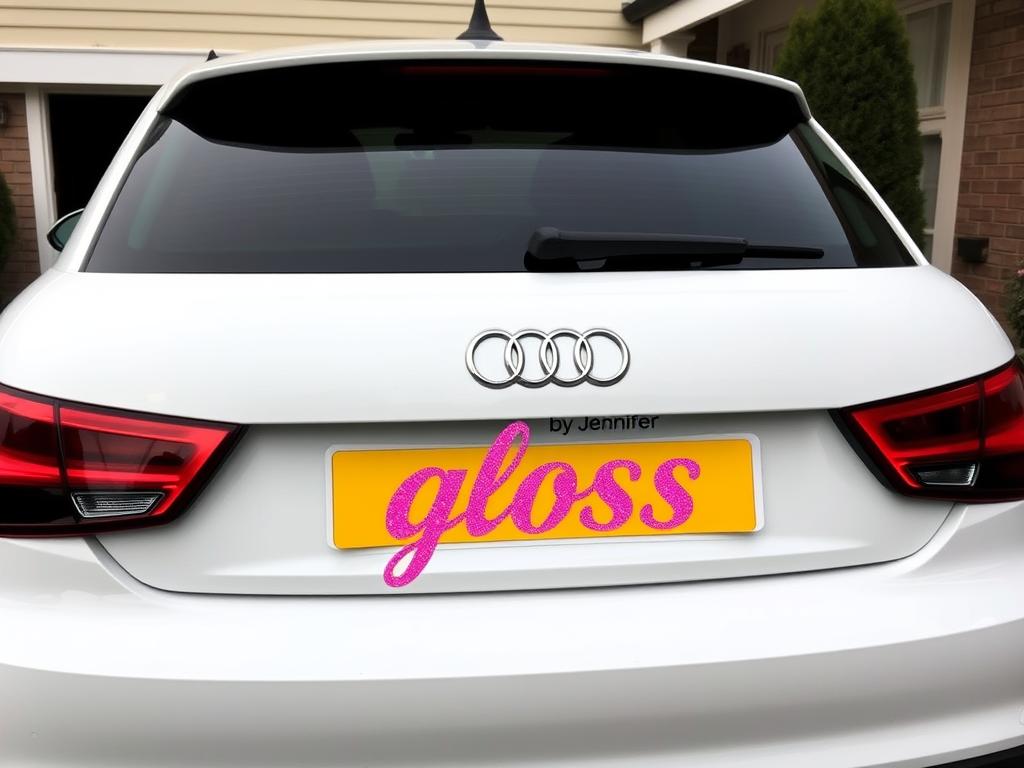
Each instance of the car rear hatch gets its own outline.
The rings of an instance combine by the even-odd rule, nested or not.
[[[958,283],[913,259],[850,174],[806,121],[792,92],[715,73],[621,65],[511,62],[484,58],[479,62],[412,62],[264,70],[201,81],[165,106],[112,207],[83,273],[49,273],[3,317],[0,381],[12,387],[74,402],[246,426],[239,442],[183,518],[152,530],[102,534],[97,541],[132,577],[163,590],[212,593],[329,595],[383,593],[401,541],[381,541],[411,468],[461,479],[442,518],[453,528],[402,590],[422,592],[572,587],[744,577],[884,562],[912,554],[930,540],[951,510],[950,502],[898,496],[879,482],[833,421],[834,409],[919,391],[978,375],[1005,363],[1013,352],[991,319]],[[467,532],[471,489],[486,476],[487,448],[512,425],[520,441],[497,452],[504,468],[518,453],[572,466],[576,492],[593,486],[603,463],[636,460],[645,478],[674,456],[645,527],[639,498],[629,528],[579,527],[585,514],[604,521],[633,489],[622,464],[609,493],[581,493],[566,509],[567,529],[478,536]],[[685,112],[619,120],[615,108],[653,87],[675,87],[688,104]],[[415,544],[443,494],[431,480],[414,487],[404,511]],[[524,527],[542,528],[562,469],[546,475]],[[307,98],[333,83],[351,86],[344,108]],[[256,96],[274,85],[291,105],[267,115]],[[443,93],[477,95],[445,112],[428,108]],[[694,494],[684,525],[658,527],[681,508],[686,488]],[[485,512],[494,519],[507,504],[498,492]],[[524,486],[525,465],[503,492]],[[973,341],[950,352],[950,338]],[[699,477],[684,459],[699,456]]]
[[[409,591],[511,589],[723,578],[846,566],[902,558],[924,545],[949,513],[949,502],[907,499],[884,488],[836,428],[828,409],[922,389],[989,369],[1005,359],[1005,347],[964,289],[929,267],[886,270],[822,270],[629,276],[597,274],[568,287],[560,275],[506,275],[495,292],[491,276],[370,277],[49,275],[6,332],[0,377],[23,388],[78,401],[250,425],[234,451],[185,516],[164,528],[102,536],[99,541],[124,568],[147,584],[168,590],[263,594],[349,594],[387,591],[381,575],[395,548],[339,550],[332,545],[330,457],[335,450],[488,445],[510,421],[525,420],[534,446],[686,439],[712,435],[756,435],[763,496],[763,528],[749,534],[578,539],[442,545]],[[611,387],[485,389],[468,374],[464,361],[466,345],[482,327],[613,327],[631,348],[628,375]],[[981,342],[950,356],[945,336],[967,335]],[[174,323],[124,323],[122,317],[176,317]],[[80,317],[74,329],[55,328],[53,317]],[[247,317],[244,334],[226,318]],[[645,421],[603,419],[617,415],[647,417]]]

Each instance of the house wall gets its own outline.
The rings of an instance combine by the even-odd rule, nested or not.
[[[738,46],[745,46],[749,51],[749,68],[764,71],[763,47],[765,34],[788,26],[799,9],[811,9],[816,4],[815,0],[753,0],[720,17],[719,63],[727,63],[728,54]]]
[[[0,93],[0,101],[6,104],[8,118],[6,126],[0,128],[0,171],[11,190],[16,212],[17,231],[15,244],[8,256],[6,266],[0,273],[0,308],[38,276],[39,272],[29,153],[25,97],[20,93]]]
[[[4,3],[0,11],[0,46],[16,46],[202,49],[244,50],[342,40],[414,38],[453,38],[466,27],[472,6],[471,0],[263,0],[36,0],[32,2]],[[640,30],[623,19],[619,0],[494,0],[487,5],[494,28],[508,40],[519,41],[572,43],[640,47]]]
[[[956,235],[989,238],[988,262],[981,264],[968,264],[958,257],[954,259],[953,274],[968,286],[1005,325],[1005,282],[1024,261],[1024,4],[1019,0],[978,0],[975,19],[959,202],[956,218]]]

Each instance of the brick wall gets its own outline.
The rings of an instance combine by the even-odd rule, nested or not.
[[[29,158],[25,97],[19,93],[0,93],[0,100],[7,106],[7,125],[0,128],[0,170],[11,189],[17,215],[17,235],[13,250],[8,255],[6,266],[0,273],[0,308],[39,275],[39,268]]]
[[[956,231],[957,235],[989,238],[988,262],[969,265],[954,255],[953,274],[973,291],[1005,325],[1005,282],[1024,259],[1024,0],[978,0],[975,20]]]

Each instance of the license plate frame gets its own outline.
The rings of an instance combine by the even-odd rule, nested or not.
[[[556,438],[532,440],[528,449],[535,456],[553,451],[575,452],[579,449],[626,449],[647,446],[672,447],[743,442],[749,447],[749,524],[741,528],[734,526],[713,526],[724,530],[707,530],[707,525],[687,528],[683,525],[677,530],[636,530],[635,526],[618,531],[588,532],[583,535],[529,535],[473,537],[466,535],[443,536],[438,547],[508,546],[624,542],[662,542],[752,535],[764,528],[763,478],[760,441],[753,433],[713,433],[699,435],[628,437],[572,441],[561,441]],[[337,498],[339,485],[336,475],[336,459],[337,455],[390,458],[395,454],[430,461],[440,455],[455,457],[457,451],[476,451],[483,455],[490,446],[485,440],[468,442],[419,444],[402,443],[349,444],[331,444],[325,453],[327,540],[332,548],[348,553],[361,551],[400,548],[410,540],[384,536],[372,542],[363,537],[354,545],[352,537],[346,537],[346,543],[339,543],[339,525],[344,529],[348,524],[338,512]],[[470,486],[474,480],[471,466],[465,483]],[[386,510],[378,507],[372,514],[383,518]],[[694,498],[694,516],[698,513],[699,498]],[[643,502],[635,504],[634,518]],[[525,474],[521,469],[517,473],[520,481]],[[393,494],[398,482],[386,492]],[[499,507],[489,508],[492,515]],[[591,500],[600,503],[595,494]],[[651,472],[651,467],[644,467],[645,472]]]

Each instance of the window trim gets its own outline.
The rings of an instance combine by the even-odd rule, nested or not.
[[[945,4],[950,4],[950,24],[942,105],[918,108],[918,124],[921,135],[938,135],[941,141],[934,228],[925,232],[932,235],[931,264],[950,274],[953,268],[953,253],[967,107],[968,86],[976,0],[918,0],[898,3],[899,10],[904,16]]]

